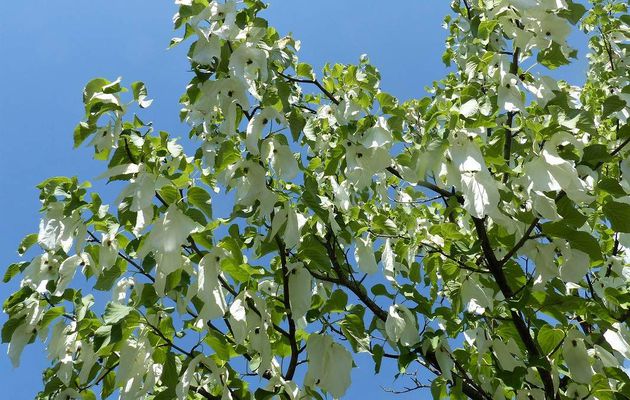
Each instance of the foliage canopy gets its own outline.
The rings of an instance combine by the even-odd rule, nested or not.
[[[630,399],[630,378],[624,368],[630,356],[630,145],[630,86],[628,78],[630,18],[626,1],[592,0],[585,5],[569,0],[454,0],[445,24],[449,32],[442,60],[451,70],[425,97],[402,102],[379,88],[380,74],[364,55],[356,65],[329,64],[319,73],[298,58],[299,42],[274,30],[259,14],[266,6],[258,0],[233,1],[179,0],[174,25],[182,34],[171,46],[191,42],[188,54],[193,76],[181,99],[181,118],[190,128],[189,139],[178,140],[142,121],[142,109],[152,105],[145,85],[95,78],[84,89],[85,118],[74,131],[75,146],[88,142],[107,169],[102,176],[123,188],[111,207],[88,184],[69,177],[52,177],[39,185],[43,216],[38,232],[27,236],[17,250],[31,260],[10,265],[3,281],[21,277],[20,289],[3,302],[9,318],[1,332],[15,366],[24,347],[38,338],[46,341],[51,367],[46,370],[39,399],[93,399],[117,395],[121,399],[299,399],[343,396],[349,387],[354,353],[369,352],[377,374],[383,362],[393,362],[415,389],[428,385],[433,398],[510,399]],[[588,71],[581,87],[550,77],[547,71],[570,63],[578,55],[566,38],[579,30],[589,37]],[[230,200],[234,208],[228,218],[213,217],[213,203]],[[408,372],[422,369],[421,380]]]

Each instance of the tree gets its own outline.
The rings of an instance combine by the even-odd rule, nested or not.
[[[257,14],[267,6],[257,0],[233,1],[179,0],[174,26],[184,34],[170,45],[192,42],[188,55],[194,76],[181,99],[181,117],[190,127],[189,140],[178,140],[142,121],[141,110],[151,105],[144,83],[132,82],[130,97],[120,80],[93,79],[84,89],[85,118],[74,131],[75,147],[89,141],[98,159],[108,163],[103,176],[123,188],[111,208],[85,183],[69,177],[52,177],[39,185],[43,216],[38,232],[25,237],[17,252],[34,256],[9,266],[3,281],[21,277],[21,288],[3,303],[9,317],[1,332],[15,366],[24,347],[38,338],[46,341],[51,367],[45,371],[40,399],[106,399],[117,392],[120,399],[290,399],[342,397],[349,386],[354,353],[369,352],[377,374],[386,358],[397,363],[398,372],[411,380],[409,390],[429,387],[433,398],[507,399],[630,399],[630,378],[624,368],[630,356],[630,153],[630,86],[628,80],[630,21],[627,4],[617,0],[591,0],[587,6],[568,0],[455,0],[445,22],[449,30],[443,61],[453,69],[431,88],[430,96],[402,103],[379,88],[379,72],[364,55],[357,65],[327,65],[319,75],[296,57],[300,42],[279,33]],[[588,70],[582,87],[549,77],[548,71],[570,63],[578,54],[566,41],[577,25],[589,38]],[[230,218],[213,218],[213,201],[233,201]],[[111,300],[100,305],[103,296],[92,291],[111,293]]]

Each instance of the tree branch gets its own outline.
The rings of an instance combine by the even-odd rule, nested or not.
[[[336,248],[338,245],[335,238],[332,234],[332,230],[328,226],[328,232],[326,237],[326,241],[321,243],[326,249],[328,256],[339,279],[339,284],[351,290],[368,309],[379,319],[385,323],[388,313],[374,302],[367,294],[363,286],[347,278],[339,261],[336,254]],[[492,398],[482,390],[469,382],[467,377],[462,379],[462,389],[465,395],[474,400],[492,400]],[[430,352],[423,354],[420,348],[414,350],[414,353],[420,356],[430,364],[433,369],[427,368],[436,374],[440,374],[441,370],[434,353]]]
[[[416,182],[415,184],[429,189],[447,198],[454,197],[458,200],[459,203],[463,203],[463,198],[460,196],[436,185],[430,182],[423,180]],[[402,180],[404,179],[398,170],[391,166],[390,166],[385,169],[393,175]]]
[[[335,105],[339,105],[339,100],[337,100],[333,94],[323,87],[323,86],[318,80],[314,79],[307,79],[297,78],[290,76],[278,71],[277,74],[290,81],[300,83],[305,83],[312,84],[319,88]]]
[[[138,273],[144,276],[152,282],[155,283],[155,278],[149,274],[136,262],[127,255],[121,251],[118,251],[118,255],[126,261],[136,269]],[[92,238],[92,240],[100,244],[102,242],[95,236],[93,232],[87,231],[88,235]]]
[[[503,157],[505,161],[508,168],[510,163],[511,156],[512,138],[512,131],[513,121],[517,111],[509,111],[507,115],[506,126],[506,130],[504,136]],[[520,48],[515,47],[512,55],[512,61],[510,67],[510,73],[517,75],[519,66],[518,65],[518,61],[520,54]],[[505,172],[503,175],[502,180],[503,183],[507,183],[509,177],[509,173]]]
[[[286,255],[286,247],[277,234],[275,240],[277,244],[281,262],[281,266],[283,290],[283,302],[286,312],[288,325],[289,327],[288,336],[291,352],[289,365],[284,376],[285,380],[292,380],[297,366],[299,352],[296,337],[296,326],[293,317],[290,304],[289,271],[288,271]]]
[[[511,299],[514,293],[508,283],[500,261],[498,261],[495,255],[486,230],[484,220],[472,217],[477,234],[481,243],[482,250],[491,272],[502,293],[506,299]],[[530,361],[539,360],[544,360],[549,364],[547,358],[543,356],[536,343],[530,333],[529,328],[524,321],[524,317],[521,312],[511,309],[510,312],[512,320],[519,335],[528,353],[528,357]],[[550,400],[559,399],[554,386],[553,379],[549,371],[550,367],[548,365],[544,368],[539,366],[538,372],[543,383],[546,397]],[[528,237],[527,233],[524,237]]]

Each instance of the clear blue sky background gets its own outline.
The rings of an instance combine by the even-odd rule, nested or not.
[[[22,236],[37,230],[39,204],[35,185],[48,177],[58,175],[77,176],[82,180],[92,180],[103,171],[104,164],[92,159],[92,150],[87,148],[72,150],[72,130],[83,114],[81,92],[84,85],[91,78],[100,76],[112,79],[122,75],[125,85],[140,79],[146,83],[154,103],[143,115],[143,121],[152,120],[156,128],[184,138],[188,130],[178,119],[178,99],[190,77],[184,46],[167,51],[166,47],[173,36],[171,18],[176,9],[171,1],[125,0],[69,1],[30,0],[26,1],[2,1],[0,6],[0,136],[2,143],[0,150],[0,270],[19,259],[15,250]],[[350,0],[275,0],[263,14],[281,34],[291,32],[302,41],[301,59],[320,67],[326,62],[355,63],[361,53],[367,53],[383,75],[382,88],[404,99],[424,95],[423,87],[442,77],[445,70],[440,60],[445,32],[441,27],[442,17],[450,11],[446,0],[401,0],[393,2]],[[18,400],[32,399],[41,386],[41,373],[47,364],[43,346],[35,343],[24,350],[21,368],[13,369],[6,355],[6,345],[2,346],[0,356],[0,397]],[[373,378],[371,363],[362,356],[353,374],[353,384],[347,398],[389,398],[394,395],[383,392],[379,386],[391,387],[394,365],[384,366],[381,377]],[[5,299],[17,286],[17,282],[0,285],[0,298]],[[423,394],[415,393],[394,398],[422,398]],[[118,194],[116,189],[103,197],[112,199]],[[582,67],[568,71],[576,77]]]

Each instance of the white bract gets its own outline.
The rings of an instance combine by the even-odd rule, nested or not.
[[[328,335],[315,334],[311,334],[308,339],[306,348],[308,360],[308,369],[304,381],[305,385],[313,387],[321,387],[325,392],[329,393],[335,398],[340,398],[343,396],[350,385],[350,374],[352,367],[352,358],[349,352],[341,345],[337,343]]]

